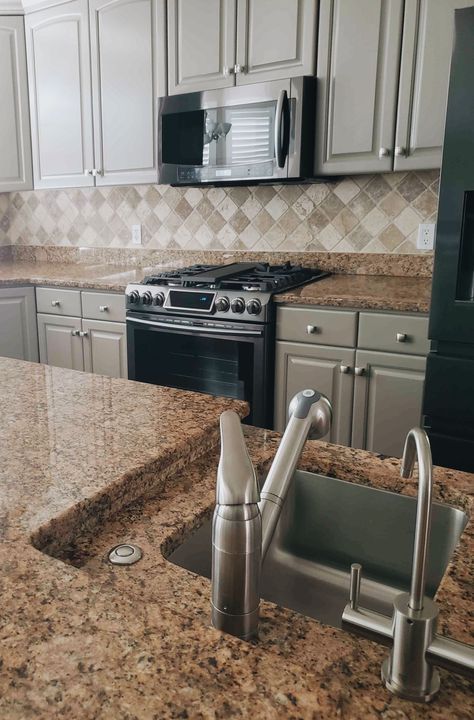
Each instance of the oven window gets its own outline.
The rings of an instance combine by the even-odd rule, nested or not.
[[[134,332],[135,380],[171,387],[252,401],[253,385],[254,344],[247,341],[195,336],[136,328]]]
[[[230,166],[253,163],[261,163],[274,158],[274,129],[276,109],[276,101],[266,102],[162,115],[162,137],[161,142],[163,163],[178,165],[205,166],[213,167]]]

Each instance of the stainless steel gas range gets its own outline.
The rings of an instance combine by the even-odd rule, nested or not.
[[[126,290],[128,360],[129,379],[161,385],[246,400],[252,410],[246,422],[262,427],[272,427],[275,307],[272,299],[274,294],[326,276],[327,272],[290,265],[271,266],[263,263],[233,263],[227,265],[209,266],[197,265],[147,276],[141,283],[129,285]]]

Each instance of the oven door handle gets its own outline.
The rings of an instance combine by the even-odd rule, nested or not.
[[[220,335],[233,335],[235,334],[243,336],[262,336],[262,330],[246,330],[203,327],[191,326],[180,326],[162,322],[129,317],[126,317],[127,322],[137,323],[154,327],[176,330],[189,333],[197,332],[201,332]]]

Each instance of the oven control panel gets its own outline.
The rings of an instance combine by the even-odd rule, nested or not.
[[[208,289],[155,286],[132,284],[126,288],[126,308],[131,311],[170,314],[176,313],[227,319],[258,322],[266,322],[269,318],[269,309],[271,301],[271,293],[256,292],[251,290],[245,291],[223,291]]]

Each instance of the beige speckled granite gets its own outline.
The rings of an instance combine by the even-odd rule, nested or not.
[[[244,643],[209,628],[207,614],[209,583],[168,563],[163,557],[194,527],[210,514],[213,503],[218,413],[232,401],[20,362],[0,359],[0,581],[2,605],[0,616],[0,717],[4,720],[45,720],[50,718],[127,720],[161,718],[222,718],[226,717],[409,720],[420,718],[468,720],[474,713],[473,691],[466,680],[443,671],[441,692],[432,706],[418,706],[394,698],[381,687],[378,677],[383,648],[264,602],[260,638],[255,644]],[[397,461],[345,448],[310,442],[300,465],[354,481],[414,494],[415,483],[399,479]],[[439,592],[443,630],[462,640],[470,640],[469,589],[473,577],[473,525],[467,527]],[[439,469],[435,472],[436,496],[472,512],[472,475]],[[145,550],[144,560],[130,569],[111,568],[103,562],[103,552],[112,541],[138,540]],[[263,468],[276,451],[277,435],[249,428],[252,458]],[[38,551],[31,543],[67,560],[72,559],[78,568]]]
[[[151,266],[171,266],[178,267],[198,263],[207,264],[237,262],[268,262],[272,264],[280,264],[287,261],[309,267],[316,267],[339,274],[382,275],[405,277],[431,277],[433,265],[433,254],[413,254],[409,255],[384,253],[303,252],[274,252],[155,250],[120,248],[73,248],[49,246],[15,246],[10,247],[12,260],[23,262],[73,263],[77,262],[96,265],[111,264],[130,267]]]
[[[431,287],[431,281],[425,277],[389,277],[385,275],[357,275],[337,274],[316,282],[274,296],[277,302],[300,304],[312,304],[329,306],[421,312],[428,312]],[[115,292],[123,292],[129,282],[138,282],[153,270],[153,266],[145,267],[128,267],[121,265],[94,265],[77,263],[23,262],[0,262],[0,285],[23,284],[39,284],[51,286],[92,288]]]
[[[305,305],[314,305],[365,309],[428,313],[430,305],[431,289],[431,280],[424,277],[409,277],[405,278],[368,275],[341,275],[329,276],[323,280],[299,287],[276,295],[274,300],[279,303]]]

